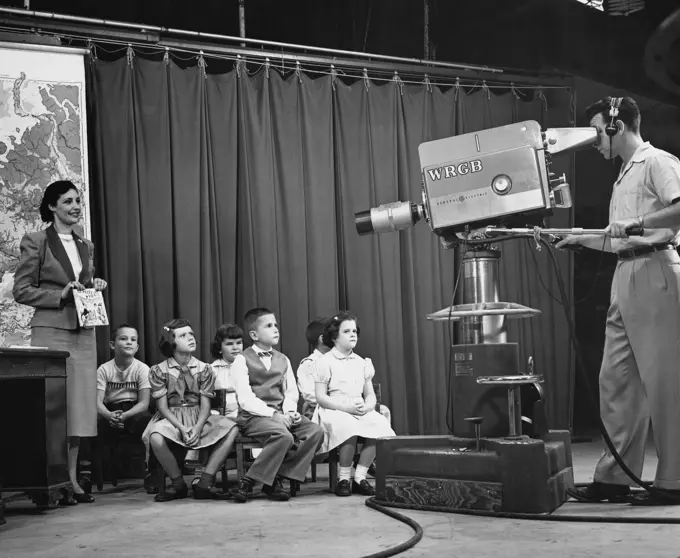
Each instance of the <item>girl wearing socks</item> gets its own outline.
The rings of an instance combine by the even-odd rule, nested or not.
[[[221,493],[214,487],[215,474],[230,452],[238,432],[235,422],[224,416],[210,415],[211,400],[214,396],[215,376],[210,366],[191,356],[196,349],[196,342],[190,323],[183,319],[175,319],[165,324],[163,335],[158,343],[161,353],[169,359],[150,368],[149,377],[152,397],[156,400],[158,410],[147,427],[142,438],[145,444],[153,450],[158,461],[171,479],[172,485],[165,493],[156,495],[154,499],[160,502],[186,498],[189,489],[180,473],[187,449],[201,449],[211,453],[200,481],[193,486],[194,499],[226,499],[230,495]]]
[[[317,360],[314,372],[315,392],[318,404],[312,420],[322,425],[325,431],[324,442],[318,453],[325,453],[338,447],[339,459],[339,480],[334,492],[339,496],[348,496],[352,494],[373,495],[375,491],[366,478],[368,469],[375,457],[376,447],[376,438],[396,435],[386,418],[376,411],[376,399],[372,382],[375,371],[370,359],[361,357],[353,351],[359,337],[359,329],[355,316],[348,312],[341,312],[330,320],[324,329],[323,342],[332,349]],[[358,438],[363,438],[363,445],[352,482],[351,470]]]

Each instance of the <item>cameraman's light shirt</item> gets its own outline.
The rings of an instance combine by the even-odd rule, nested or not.
[[[654,147],[647,141],[640,145],[626,165],[622,167],[620,174],[614,185],[609,214],[610,222],[633,218],[658,211],[671,205],[673,201],[680,198],[680,162],[678,158],[669,153]],[[612,251],[617,252],[634,246],[667,243],[678,243],[680,227],[659,229],[646,229],[643,237],[615,238],[611,239]]]

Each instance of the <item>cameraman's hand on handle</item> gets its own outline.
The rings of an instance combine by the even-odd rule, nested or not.
[[[581,251],[584,247],[582,244],[583,236],[579,235],[568,235],[562,239],[554,245],[556,249],[565,250]]]
[[[641,236],[644,234],[644,230],[641,225],[639,218],[633,218],[631,219],[626,219],[612,222],[605,230],[605,233],[612,238],[627,238],[631,236]]]

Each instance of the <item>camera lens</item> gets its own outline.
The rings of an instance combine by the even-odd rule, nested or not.
[[[355,214],[355,224],[357,231],[359,235],[365,235],[374,233],[375,231],[371,217],[371,209],[362,211]]]
[[[357,231],[360,235],[379,233],[393,232],[403,230],[412,226],[422,218],[420,207],[407,201],[384,204],[369,210],[359,212],[355,214],[355,224]]]

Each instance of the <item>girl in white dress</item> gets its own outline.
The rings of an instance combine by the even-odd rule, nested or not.
[[[339,480],[334,492],[339,496],[350,496],[352,492],[364,495],[374,495],[375,491],[366,478],[368,469],[376,455],[376,438],[396,435],[386,418],[376,411],[376,399],[372,382],[375,370],[370,359],[361,357],[352,351],[358,341],[359,330],[355,316],[348,312],[341,312],[330,320],[324,331],[323,342],[334,348],[316,361],[314,372],[316,398],[318,403],[313,420],[324,427],[325,439],[318,453],[325,453],[338,447],[339,459]],[[352,465],[358,437],[363,438],[363,444],[353,481],[350,482]]]

